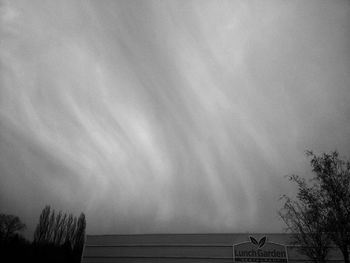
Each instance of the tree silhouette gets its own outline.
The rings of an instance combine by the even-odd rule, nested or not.
[[[327,215],[327,230],[330,234],[333,242],[341,251],[344,257],[345,263],[349,263],[350,229],[350,162],[339,158],[339,153],[335,151],[329,154],[324,154],[320,156],[316,156],[313,152],[309,151],[308,154],[311,158],[311,164],[313,168],[313,172],[316,173],[315,181],[319,184],[319,190]]]
[[[5,243],[16,236],[16,233],[18,236],[18,232],[19,232],[23,231],[26,227],[24,223],[22,223],[18,216],[4,214],[0,214],[0,236],[1,242]]]
[[[322,205],[319,198],[314,198],[318,195],[316,190],[312,187],[307,186],[305,180],[295,175],[289,177],[289,180],[297,184],[298,188],[297,201],[293,200],[285,195],[281,198],[284,200],[284,206],[279,212],[279,214],[287,226],[288,230],[293,233],[297,233],[294,237],[294,245],[301,245],[298,250],[301,253],[307,256],[315,262],[322,263],[326,262],[326,258],[329,251],[330,241],[331,243],[330,236],[326,229],[326,221],[324,209],[321,208]]]
[[[48,242],[48,239],[49,241],[51,235],[50,232],[50,227],[52,226],[50,214],[51,213],[50,208],[50,206],[46,206],[42,211],[40,216],[38,225],[35,230],[34,235],[34,242],[39,243]]]
[[[74,247],[73,247],[75,251],[81,252],[83,248],[85,238],[85,234],[86,222],[85,216],[82,212],[80,215],[77,223],[77,227],[74,240]]]
[[[65,253],[71,255],[75,262],[79,262],[84,242],[85,235],[86,221],[85,216],[82,212],[79,217],[80,218],[75,217],[71,214],[64,213],[60,210],[57,214],[50,206],[46,206],[42,211],[40,216],[39,221],[34,233],[34,243],[43,248],[54,247],[61,247]]]
[[[323,262],[328,245],[330,240],[339,248],[343,255],[345,263],[349,263],[350,227],[350,163],[340,158],[338,152],[324,153],[319,156],[315,155],[311,150],[306,153],[309,158],[312,169],[315,175],[308,185],[304,179],[294,175],[290,177],[291,181],[297,184],[298,188],[297,201],[293,200],[286,196],[283,197],[285,202],[283,207],[280,212],[280,215],[287,225],[288,229],[298,233],[297,238],[305,248],[306,252],[319,262]]]

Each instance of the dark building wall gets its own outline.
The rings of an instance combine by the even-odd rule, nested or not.
[[[99,262],[138,262],[150,262],[179,263],[186,262],[190,263],[199,262],[208,262],[217,263],[233,262],[233,245],[239,243],[249,241],[249,235],[259,239],[266,236],[269,242],[279,243],[287,246],[287,250],[289,262],[311,262],[297,251],[297,247],[291,245],[292,238],[292,234],[255,234],[244,233],[240,234],[158,234],[136,235],[87,235],[83,253],[82,262],[86,263]],[[337,250],[333,248],[330,254],[330,262],[342,262],[341,254]]]

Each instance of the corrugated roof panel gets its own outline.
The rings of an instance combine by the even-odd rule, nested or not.
[[[135,235],[88,235],[86,238],[82,260],[83,263],[102,262],[132,262],[136,263],[143,262],[145,263],[150,262],[175,263],[186,262],[190,263],[199,262],[223,263],[228,262],[233,262],[233,245],[239,243],[248,241],[250,236],[254,237],[258,240],[266,235],[269,241],[281,244],[287,246],[287,250],[290,263],[311,262],[303,255],[301,255],[296,247],[291,246],[292,234],[257,234],[241,233],[239,234],[157,234]],[[342,258],[340,252],[333,248],[330,254],[330,258],[336,262],[341,262]]]

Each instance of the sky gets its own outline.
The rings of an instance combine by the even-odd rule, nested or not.
[[[78,215],[83,211],[87,218],[87,233],[92,234],[251,232],[282,232],[285,226],[276,213],[282,204],[279,198],[282,194],[294,195],[297,189],[284,177],[290,173],[311,177],[309,161],[304,155],[308,148],[318,153],[338,150],[343,157],[350,157],[350,1],[199,1],[19,1],[0,1],[0,212],[18,215],[27,225],[27,236],[32,234],[44,205]]]

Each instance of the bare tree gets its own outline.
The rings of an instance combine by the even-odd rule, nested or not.
[[[54,239],[53,241],[53,235],[55,227],[55,219],[56,217],[54,209],[53,211],[52,209],[49,222],[49,226],[45,235],[45,242],[43,243],[53,243]]]
[[[74,240],[74,250],[79,251],[81,251],[83,247],[84,243],[85,237],[86,221],[85,216],[83,213],[81,213],[78,219],[77,223],[77,227]]]
[[[35,230],[34,235],[34,242],[39,243],[44,242],[46,241],[48,237],[48,233],[50,228],[50,212],[51,214],[50,208],[51,210],[50,206],[46,206],[42,211],[39,219],[39,223]]]
[[[26,227],[24,223],[22,223],[18,216],[4,214],[0,214],[0,238],[2,242],[7,242],[17,234],[25,229]]]
[[[294,244],[299,246],[299,251],[310,258],[316,263],[322,263],[326,262],[326,258],[329,251],[330,241],[330,236],[326,229],[326,218],[324,210],[322,207],[322,197],[318,196],[318,192],[315,188],[316,186],[311,187],[307,186],[305,180],[295,175],[289,177],[290,180],[298,185],[298,189],[297,200],[293,200],[287,196],[283,195],[284,206],[279,212],[279,214],[287,226],[287,230],[295,234],[294,237]]]
[[[310,151],[306,154],[311,157],[311,163],[313,171],[316,175],[314,179],[318,184],[320,188],[320,196],[322,196],[323,203],[327,212],[327,229],[331,236],[331,238],[334,243],[341,251],[343,255],[345,263],[350,263],[349,255],[350,237],[350,162],[340,158],[337,151],[332,152],[329,154],[323,154],[319,156]]]
[[[350,227],[350,165],[349,161],[342,160],[336,151],[318,156],[308,150],[307,155],[311,159],[310,164],[315,175],[308,185],[305,180],[295,175],[290,177],[291,181],[297,184],[298,188],[297,201],[293,200],[286,196],[283,197],[284,205],[280,212],[280,215],[287,225],[288,229],[298,233],[296,240],[304,246],[304,250],[310,257],[319,262],[324,262],[330,241],[331,241],[339,248],[343,255],[345,263],[349,263]]]
[[[85,233],[86,223],[85,216],[82,212],[78,219],[71,214],[64,213],[61,211],[55,214],[55,210],[51,210],[50,206],[46,206],[43,210],[40,216],[38,225],[35,230],[34,237],[34,242],[42,244],[51,244],[56,246],[60,246],[64,244],[67,248],[68,245],[73,249],[77,251],[81,250],[83,245]]]
[[[62,211],[60,211],[57,215],[56,217],[53,234],[53,243],[57,245],[61,245],[62,241],[62,239],[65,227],[65,222],[67,215],[62,213]]]
[[[65,230],[63,234],[63,235],[65,239],[64,241],[70,243],[72,239],[71,238],[75,231],[74,218],[72,214],[69,214],[68,218],[67,219]]]

